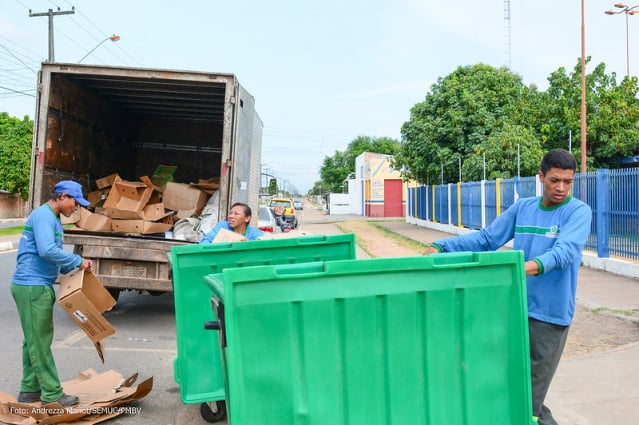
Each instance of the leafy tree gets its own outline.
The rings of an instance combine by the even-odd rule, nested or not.
[[[15,117],[11,117],[6,113],[0,113],[0,169],[2,169],[2,173],[0,173],[0,188],[6,190],[11,193],[19,193],[24,200],[28,199],[29,187],[30,162],[32,146],[33,123],[26,115],[22,121]]]
[[[482,163],[482,157],[475,157],[480,153],[486,152],[487,157],[498,158],[500,151],[485,152],[489,148],[495,148],[501,144],[496,142],[520,127],[533,127],[539,115],[532,110],[534,106],[539,105],[537,89],[533,86],[527,87],[523,85],[521,78],[504,67],[498,69],[484,64],[460,67],[447,77],[441,78],[431,88],[424,101],[415,105],[411,110],[410,120],[402,126],[402,147],[395,159],[395,166],[402,165],[408,167],[403,176],[422,182],[440,182],[442,166],[444,182],[453,182],[459,180],[458,165],[460,157],[464,168],[472,175],[478,175],[478,161]],[[491,136],[495,137],[495,141],[487,142]],[[511,140],[510,144],[516,147],[516,143]]]
[[[590,168],[597,168],[613,166],[619,158],[632,155],[639,151],[639,102],[636,95],[639,91],[637,77],[625,78],[617,85],[616,73],[606,74],[605,64],[601,63],[586,77],[587,125],[587,156]],[[548,141],[548,148],[559,147],[567,148],[569,130],[573,132],[573,151],[578,159],[581,155],[581,130],[580,126],[581,94],[581,67],[579,59],[571,74],[568,74],[564,68],[560,68],[549,76],[549,87],[546,93],[549,121],[543,129]]]
[[[359,136],[350,142],[345,151],[336,151],[332,157],[325,156],[320,172],[323,183],[326,183],[332,192],[341,192],[342,184],[351,174],[355,172],[355,161],[357,157],[364,152],[371,152],[390,155],[394,155],[399,151],[400,145],[398,141],[394,139],[386,137],[377,138],[366,136]]]

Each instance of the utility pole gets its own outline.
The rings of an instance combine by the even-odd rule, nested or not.
[[[38,13],[33,13],[29,9],[29,17],[37,17],[48,16],[49,47],[48,63],[54,63],[54,38],[53,21],[53,17],[57,15],[74,14],[74,6],[71,11],[61,11],[59,7],[57,11],[50,9],[46,12]]]

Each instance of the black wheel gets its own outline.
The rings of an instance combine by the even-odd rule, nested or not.
[[[201,403],[200,410],[201,415],[204,420],[210,423],[214,423],[223,420],[226,416],[226,406],[224,401],[212,401],[214,402]],[[214,413],[210,405],[212,405],[218,410]]]

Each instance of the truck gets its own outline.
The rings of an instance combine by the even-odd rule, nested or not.
[[[256,212],[251,219],[257,221],[260,177],[261,144],[263,123],[256,111],[254,98],[238,81],[234,74],[224,73],[53,63],[43,63],[38,78],[28,206],[31,210],[46,202],[57,180],[72,179],[82,184],[85,193],[95,191],[97,179],[116,173],[124,180],[137,181],[140,176],[151,175],[159,164],[176,167],[173,178],[181,182],[197,182],[202,178],[219,177],[218,220],[224,220],[232,202],[245,202]],[[74,252],[93,261],[94,272],[116,300],[122,290],[147,291],[153,295],[172,291],[171,270],[168,255],[173,246],[190,242],[154,235],[146,235],[106,232],[90,232],[65,230],[64,243],[73,247]]]

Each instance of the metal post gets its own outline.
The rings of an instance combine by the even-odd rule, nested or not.
[[[48,48],[49,52],[48,61],[49,63],[53,63],[55,61],[54,56],[54,38],[53,17],[57,15],[71,14],[75,13],[73,6],[71,11],[60,11],[59,7],[57,12],[50,9],[46,12],[38,13],[31,13],[31,9],[29,12],[29,17],[37,17],[48,16],[48,25],[49,43]]]
[[[586,110],[586,63],[585,40],[585,0],[581,0],[581,118],[581,172],[585,173],[587,169],[586,153],[587,141]]]

